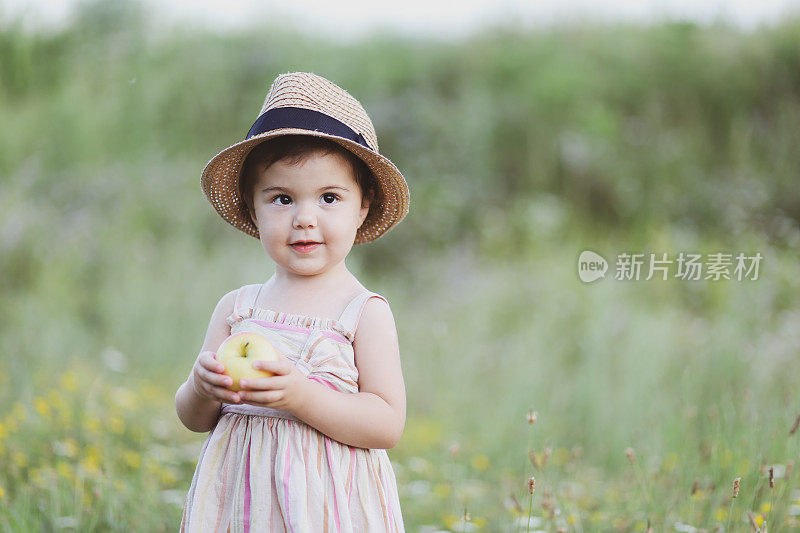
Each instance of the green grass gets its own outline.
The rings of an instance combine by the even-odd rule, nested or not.
[[[790,255],[777,254],[764,264],[763,278],[755,281],[698,282],[691,290],[682,282],[605,280],[584,286],[574,273],[578,243],[566,243],[541,256],[523,258],[500,267],[467,252],[432,258],[405,280],[369,275],[364,283],[388,297],[397,320],[408,396],[408,420],[403,440],[389,454],[396,468],[407,529],[414,532],[426,525],[462,530],[458,522],[467,508],[471,519],[466,527],[505,532],[528,518],[527,477],[537,478],[533,514],[545,530],[594,531],[644,531],[648,519],[656,530],[671,529],[677,521],[710,530],[727,522],[733,478],[742,477],[742,491],[732,506],[732,530],[746,530],[745,511],[751,510],[770,524],[770,531],[795,528],[799,484],[796,471],[769,490],[763,469],[797,460],[798,436],[787,434],[797,413],[795,310],[775,308],[779,293],[791,289],[776,282],[794,269]],[[150,269],[140,267],[119,278],[109,304],[102,312],[107,327],[130,327],[130,339],[121,330],[116,343],[95,351],[67,326],[53,332],[62,316],[21,315],[18,332],[42,330],[41,343],[25,343],[20,333],[14,356],[1,359],[3,403],[10,407],[0,420],[0,446],[7,461],[0,478],[5,503],[0,519],[7,529],[23,531],[42,521],[51,527],[76,519],[78,529],[170,530],[180,519],[180,508],[204,436],[185,431],[175,416],[172,395],[190,369],[211,306],[185,297],[198,282],[159,286],[136,279]],[[232,269],[258,245],[242,236],[238,253],[220,261],[219,279]],[[705,308],[694,309],[689,290],[705,294]],[[531,427],[525,418],[531,406],[538,413]],[[173,322],[154,340],[159,321]],[[637,461],[630,465],[624,451],[631,446]],[[172,302],[154,313],[152,301]],[[695,478],[700,490],[689,495]],[[540,467],[527,457],[533,450]],[[144,518],[133,509],[149,509]],[[546,447],[552,452],[541,466]]]
[[[412,208],[405,221],[377,242],[354,248],[347,264],[367,287],[389,298],[398,328],[409,413],[403,439],[392,451],[407,531],[597,531],[750,530],[747,512],[771,531],[797,530],[800,518],[799,433],[788,434],[800,410],[797,257],[800,234],[797,183],[798,21],[746,34],[728,28],[666,23],[649,27],[578,27],[522,35],[500,30],[474,36],[456,45],[381,39],[348,48],[283,32],[150,36],[134,3],[100,2],[86,5],[74,25],[52,36],[24,35],[10,23],[0,31],[0,406],[0,530],[175,531],[204,436],[186,431],[175,415],[173,396],[197,357],[214,304],[230,289],[267,279],[274,268],[258,242],[222,222],[202,195],[198,179],[206,160],[244,135],[274,74],[305,69],[332,77],[361,100],[373,116],[382,149],[403,170],[412,190]],[[682,252],[762,253],[760,277],[754,281],[614,281],[614,257],[621,252]],[[576,273],[577,256],[587,248],[611,261],[609,279],[583,285]],[[732,500],[732,482],[741,476],[740,496]],[[770,465],[776,473],[774,489],[767,484]]]

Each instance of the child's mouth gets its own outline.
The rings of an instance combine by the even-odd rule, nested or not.
[[[306,243],[297,243],[290,245],[293,249],[301,253],[308,253],[312,251],[318,247],[322,243],[312,242]]]

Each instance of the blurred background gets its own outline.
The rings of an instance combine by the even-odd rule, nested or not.
[[[795,530],[800,527],[798,396],[800,329],[798,251],[800,244],[800,19],[796,2],[577,2],[466,2],[457,7],[418,2],[395,6],[301,2],[279,8],[256,2],[6,2],[0,12],[0,401],[0,524],[4,530],[175,531],[205,435],[187,431],[175,414],[174,394],[192,368],[217,300],[230,289],[267,279],[275,269],[258,242],[224,222],[201,193],[201,169],[216,153],[245,137],[275,76],[286,71],[310,71],[327,77],[361,100],[376,125],[381,151],[401,169],[411,189],[412,207],[403,222],[376,242],[353,248],[347,264],[367,287],[389,298],[398,326],[409,414],[402,442],[391,450],[407,531],[600,531]],[[678,253],[762,255],[757,279],[697,280],[668,279],[614,280],[615,257],[622,253]],[[588,248],[610,261],[607,278],[588,284],[578,279],[578,255]],[[741,477],[739,498],[732,498],[733,479]]]

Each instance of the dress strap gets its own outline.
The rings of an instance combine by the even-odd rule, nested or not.
[[[258,289],[255,294],[255,296],[252,301],[251,304],[251,308],[254,308],[257,302],[258,302],[258,298],[263,287],[264,287],[265,283],[263,284],[259,284]],[[251,287],[251,291],[252,293],[252,288],[254,288],[254,286],[249,286]]]
[[[242,308],[245,313],[254,307],[263,286],[263,284],[259,286],[256,292],[256,285],[246,285],[241,287],[237,290],[234,307],[234,312],[238,312]],[[249,296],[253,294],[255,291],[255,297],[251,300]]]
[[[236,292],[235,301],[234,305],[233,312],[236,313],[238,312],[242,304],[243,299],[242,294],[247,286],[244,286],[239,288]]]
[[[342,324],[351,335],[351,339],[354,338],[357,326],[361,316],[365,304],[368,299],[372,297],[378,297],[388,302],[386,298],[377,293],[370,291],[365,291],[353,298],[346,307],[342,313],[338,321]]]

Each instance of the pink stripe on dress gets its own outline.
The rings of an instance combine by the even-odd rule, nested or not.
[[[393,516],[392,503],[392,496],[387,486],[388,480],[387,482],[388,473],[384,471],[381,471],[382,476],[381,483],[386,494],[386,498],[390,516]],[[388,455],[386,459],[388,462]],[[395,525],[393,521],[393,526]]]
[[[252,322],[260,326],[273,329],[277,329],[300,332],[306,332],[314,328],[306,328],[283,324],[283,322],[279,323],[269,322],[259,320],[251,319]],[[323,335],[343,343],[350,343],[344,337],[333,332],[325,330],[321,330]]]
[[[333,484],[333,490],[334,506],[337,531],[341,531],[340,521],[339,514],[338,505],[338,501],[336,497],[336,491],[335,484]],[[332,451],[330,443],[330,438],[326,436],[325,439],[325,443],[327,452],[329,467],[332,473],[335,471],[332,462]]]
[[[326,380],[319,378],[315,376],[308,376],[308,379],[310,379],[320,383],[324,385],[326,385],[332,389],[338,391],[338,390],[333,384]]]
[[[249,533],[250,525],[250,502],[251,498],[250,481],[250,448],[252,441],[251,439],[248,443],[247,460],[245,474],[245,490],[244,513],[244,533]]]
[[[229,470],[229,463],[230,455],[226,452],[229,450],[218,449],[218,455],[224,453],[224,459],[223,457],[221,468],[223,472],[222,481],[222,487],[220,500],[220,504],[218,504],[218,512],[215,522],[214,531],[218,530],[222,521],[223,516],[225,509],[224,504],[226,500],[226,495],[228,483],[227,481]],[[230,426],[224,430],[229,433],[231,431]]]
[[[356,452],[355,447],[350,447],[350,465],[348,475],[348,505],[350,504],[352,493],[353,471],[356,458]]]
[[[294,530],[291,523],[291,519],[292,513],[289,507],[289,502],[288,498],[289,494],[289,476],[290,452],[290,448],[288,445],[286,449],[285,459],[285,463],[283,480],[284,492],[284,504],[286,508],[286,514],[287,522],[291,531],[295,531]]]

